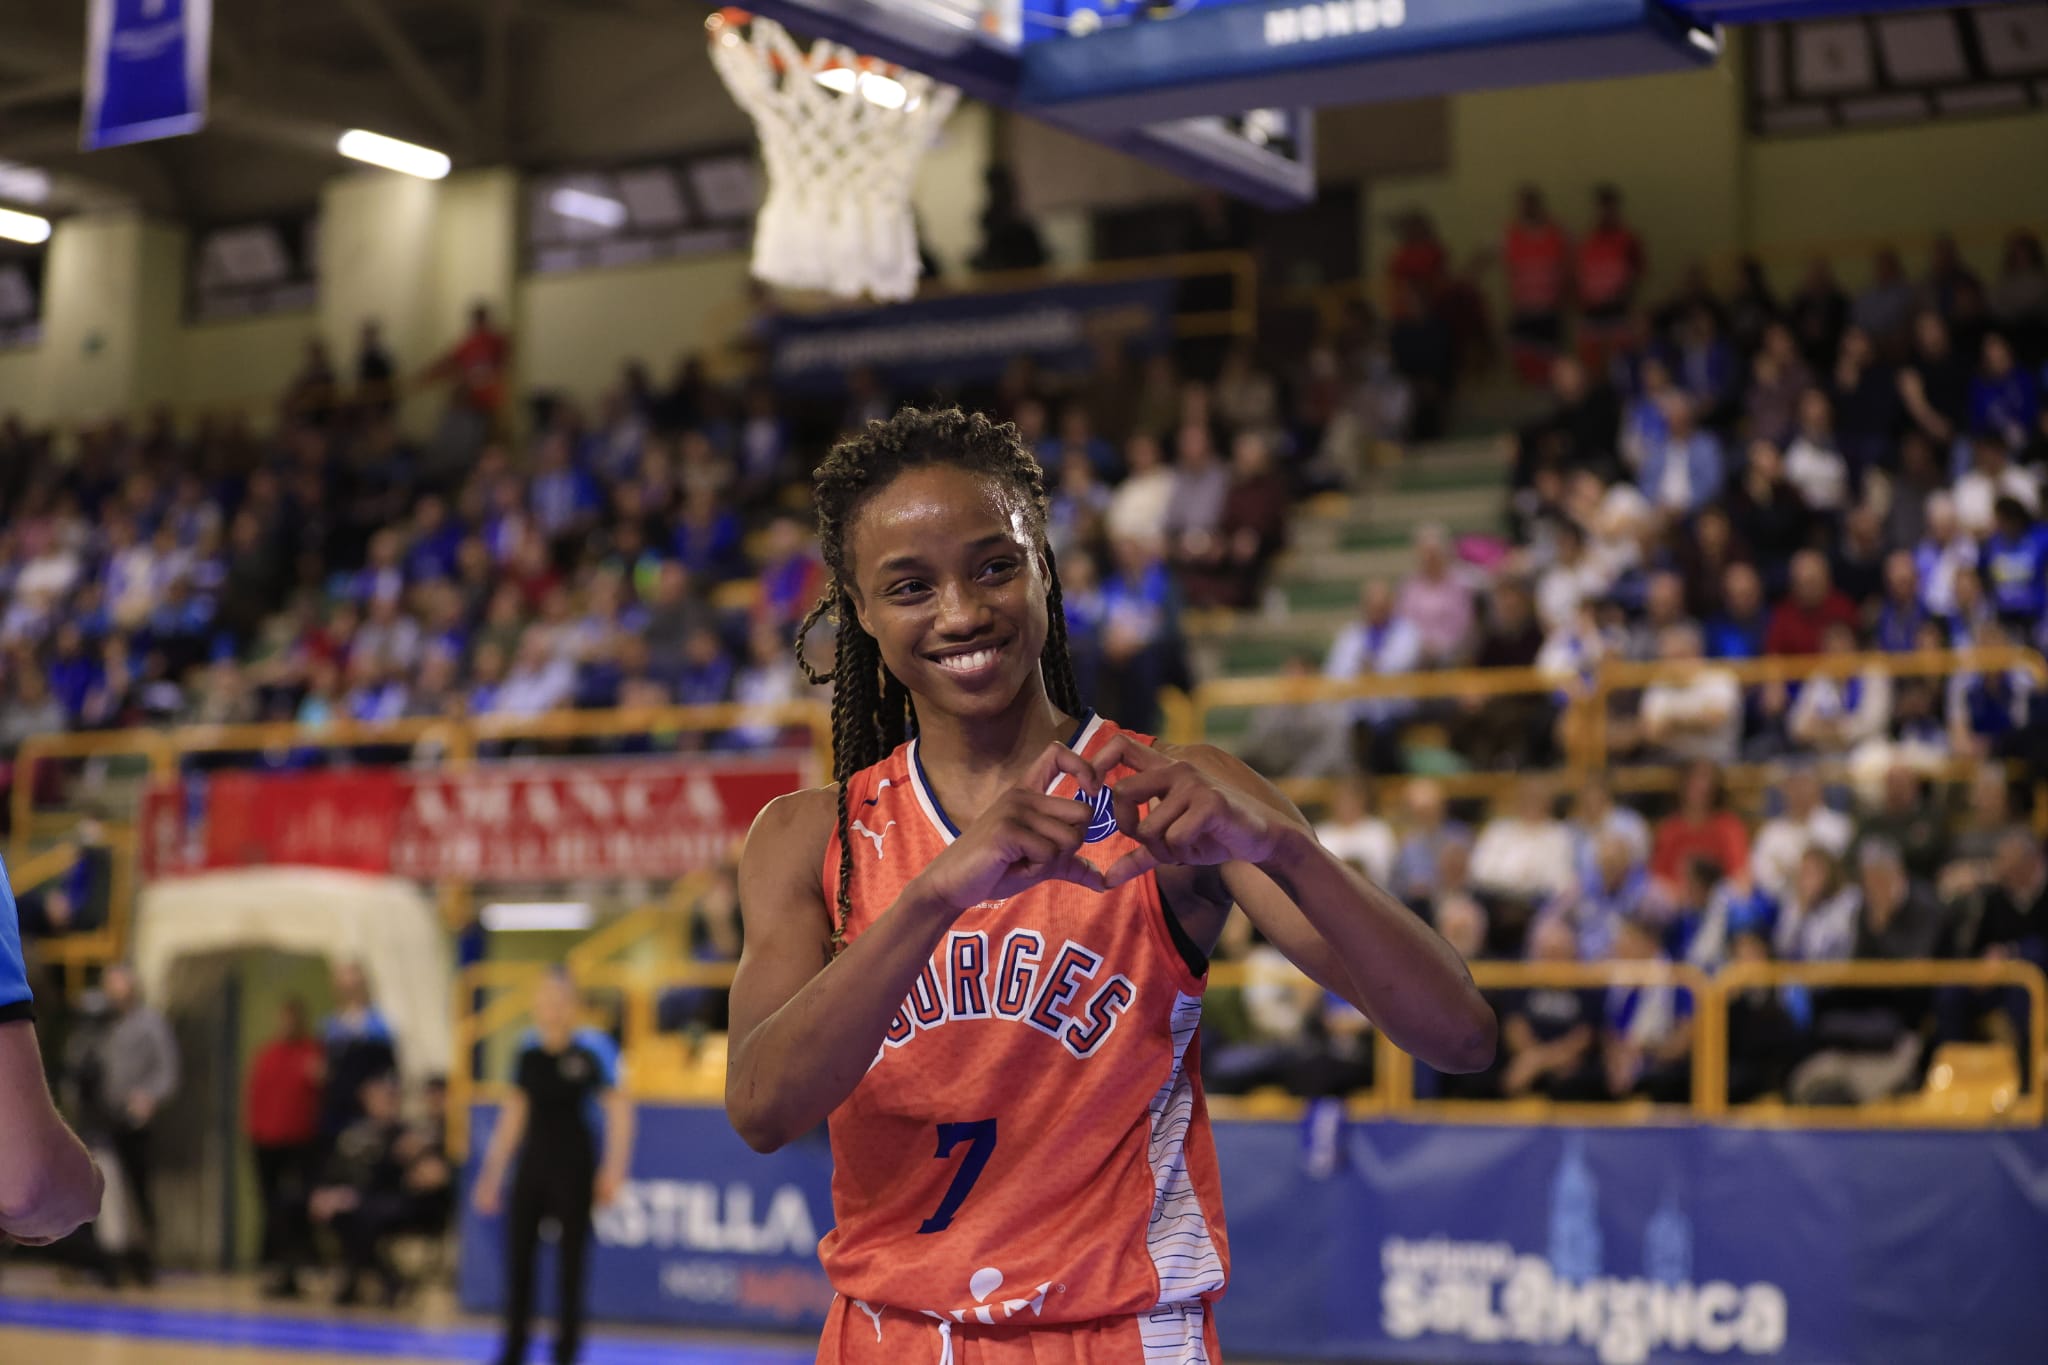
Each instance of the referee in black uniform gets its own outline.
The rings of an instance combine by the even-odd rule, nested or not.
[[[558,1316],[554,1355],[555,1365],[575,1365],[581,1343],[586,1259],[594,1209],[610,1202],[627,1176],[633,1136],[633,1109],[618,1085],[617,1050],[608,1035],[576,1027],[577,994],[567,975],[554,970],[542,981],[534,999],[535,1030],[523,1041],[515,1065],[516,1092],[505,1103],[478,1178],[473,1200],[480,1214],[495,1215],[503,1205],[507,1170],[512,1168],[507,1234],[507,1294],[504,1350],[500,1358],[506,1365],[520,1365],[526,1359],[536,1256],[544,1218],[557,1224]]]

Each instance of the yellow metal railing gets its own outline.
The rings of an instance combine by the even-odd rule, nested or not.
[[[742,724],[770,724],[805,732],[819,772],[830,773],[830,710],[820,701],[803,700],[762,707],[737,703],[605,711],[562,711],[539,716],[412,720],[375,724],[339,722],[308,731],[290,723],[49,734],[25,740],[17,756],[12,795],[13,837],[9,859],[17,864],[32,855],[37,834],[63,834],[69,822],[45,817],[36,808],[39,764],[126,756],[142,761],[153,779],[173,779],[188,756],[286,749],[431,748],[445,766],[462,767],[495,745],[706,733]],[[1535,669],[1454,670],[1336,680],[1314,677],[1228,678],[1162,694],[1163,735],[1178,742],[1198,742],[1208,735],[1217,711],[1376,700],[1561,696],[1568,736],[1563,777],[1579,779],[1601,772],[1621,792],[1669,791],[1677,786],[1682,770],[1666,763],[1609,767],[1607,715],[1616,694],[1692,672],[1702,665],[1607,662],[1587,676],[1565,677]],[[1855,675],[1870,669],[1897,678],[2015,670],[2048,687],[2048,665],[2033,649],[2003,647],[1903,654],[1847,654],[1714,662],[1746,686]],[[1505,796],[1527,773],[1466,773],[1433,779],[1453,798]],[[116,863],[117,912],[124,920],[135,883],[133,831],[123,831]],[[1759,790],[1773,778],[1771,765],[1730,765],[1722,775],[1735,790]],[[438,891],[449,924],[467,922],[468,884],[448,882]],[[1287,780],[1280,785],[1297,800],[1320,803],[1330,794],[1326,780]],[[1929,773],[1936,778],[1967,780],[1978,768],[1959,758]],[[91,948],[87,961],[120,951],[126,937],[119,933]],[[2036,789],[2035,818],[2048,833],[2048,783]],[[1411,779],[1392,777],[1384,785],[1394,789]]]
[[[1534,1096],[1499,1100],[1417,1098],[1413,1060],[1377,1033],[1374,1083],[1346,1101],[1354,1116],[1377,1116],[1424,1122],[1539,1123],[1581,1126],[1633,1126],[1658,1121],[1764,1125],[1918,1128],[1937,1126],[2038,1126],[2048,1119],[2048,981],[2038,967],[2023,961],[1898,961],[1732,964],[1712,977],[1689,965],[1664,962],[1538,963],[1472,962],[1474,982],[1484,991],[1659,986],[1689,992],[1694,1000],[1691,1093],[1685,1105],[1657,1105],[1643,1099],[1565,1104]],[[1790,987],[1922,990],[1935,987],[2021,990],[2028,1000],[2027,1053],[2033,1069],[2022,1093],[1996,1114],[1943,1115],[1903,1097],[1856,1106],[1795,1106],[1776,1101],[1730,1105],[1727,1012],[1732,999],[1748,989]],[[618,995],[627,1090],[644,1102],[721,1104],[726,1046],[723,1037],[693,1038],[657,1029],[657,1005],[662,994],[680,988],[727,989],[735,971],[730,964],[675,963],[658,968],[595,967],[576,976],[585,992]],[[481,1043],[524,1022],[531,989],[545,968],[539,963],[491,963],[470,967],[461,976],[455,1033],[458,1065],[450,1083],[456,1143],[465,1141],[468,1104],[502,1098],[505,1086],[475,1075],[469,1065]],[[1294,970],[1220,961],[1210,967],[1209,988],[1224,991],[1259,984],[1307,982]],[[1219,1118],[1298,1116],[1300,1100],[1257,1094],[1245,1099],[1216,1097],[1210,1102]],[[497,992],[480,1012],[466,1008],[470,997]]]

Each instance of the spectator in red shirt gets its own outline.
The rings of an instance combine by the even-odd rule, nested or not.
[[[1566,232],[1550,215],[1541,190],[1530,184],[1519,191],[1517,215],[1506,228],[1503,250],[1511,315],[1509,327],[1515,367],[1524,384],[1544,384],[1563,341],[1563,312],[1570,285],[1573,246]]]
[[[320,1105],[325,1072],[325,1049],[310,1033],[304,1001],[292,996],[281,1006],[279,1034],[255,1054],[246,1082],[245,1127],[254,1153],[264,1214],[261,1261],[274,1272],[265,1294],[275,1297],[298,1296],[297,1272],[308,1251],[307,1197],[318,1156]]]
[[[1449,272],[1448,254],[1429,215],[1417,210],[1410,210],[1399,216],[1396,222],[1399,243],[1388,264],[1389,293],[1393,303],[1393,316],[1397,319],[1433,309],[1446,284]]]
[[[424,373],[427,381],[450,381],[452,406],[479,419],[486,433],[495,428],[505,400],[512,349],[511,336],[495,326],[488,306],[478,303],[472,310],[469,331]]]
[[[1791,561],[1790,592],[1774,611],[1765,639],[1766,655],[1809,655],[1819,653],[1828,627],[1843,624],[1853,630],[1859,625],[1856,610],[1848,598],[1833,586],[1828,560],[1820,551],[1808,549],[1797,553]]]
[[[1746,868],[1749,864],[1749,837],[1744,823],[1727,809],[1716,764],[1700,761],[1687,768],[1681,789],[1679,809],[1657,824],[1649,866],[1652,877],[1669,887],[1677,887],[1690,860],[1704,857],[1726,868]]]
[[[1643,244],[1623,218],[1620,192],[1612,185],[1600,185],[1595,191],[1596,216],[1593,228],[1579,243],[1576,255],[1576,287],[1582,314],[1581,355],[1590,370],[1604,371],[1607,356],[1630,340],[1633,332],[1633,308],[1646,266]]]

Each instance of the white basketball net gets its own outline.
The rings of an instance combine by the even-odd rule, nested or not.
[[[900,300],[914,295],[921,271],[911,197],[917,166],[956,104],[959,90],[916,73],[869,63],[844,46],[820,39],[806,53],[781,25],[757,15],[740,24],[715,15],[709,23],[711,57],[726,86],[757,127],[767,174],[767,189],[757,222],[751,272],[766,283],[793,289],[823,290],[839,296]]]

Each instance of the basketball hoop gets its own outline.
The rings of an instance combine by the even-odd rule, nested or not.
[[[891,301],[913,296],[922,270],[910,202],[916,169],[957,102],[959,90],[917,73],[860,56],[842,45],[819,39],[806,53],[780,24],[738,9],[723,9],[706,19],[711,59],[736,101],[752,118],[761,142],[768,184],[756,226],[752,274],[775,286]]]

